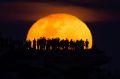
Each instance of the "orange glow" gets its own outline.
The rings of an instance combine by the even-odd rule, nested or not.
[[[35,39],[33,38],[38,39],[41,37],[51,38],[55,38],[59,37],[60,39],[64,39],[68,38],[70,41],[70,39],[77,40],[83,39],[85,41],[87,38],[89,42],[89,48],[92,48],[92,36],[90,31],[86,24],[80,20],[76,17],[68,14],[53,14],[49,15],[38,20],[38,21],[33,24],[28,32],[26,40],[34,41],[33,40]]]

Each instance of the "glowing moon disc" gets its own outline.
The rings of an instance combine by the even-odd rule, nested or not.
[[[89,42],[89,48],[92,48],[92,36],[90,31],[86,24],[76,17],[68,14],[53,14],[49,15],[40,19],[32,25],[28,32],[26,40],[34,41],[33,40],[35,39],[33,38],[38,39],[41,37],[51,38],[55,38],[59,37],[60,39],[64,39],[68,38],[70,41],[70,39],[77,40],[83,39],[85,41],[87,38]]]

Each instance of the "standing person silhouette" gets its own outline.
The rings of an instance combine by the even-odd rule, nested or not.
[[[31,49],[31,41],[29,40],[27,40],[25,44],[26,49]]]
[[[75,44],[73,40],[71,39],[69,43],[71,43],[69,45],[71,50],[74,50],[75,46]]]
[[[52,45],[52,42],[51,44],[52,40],[48,38],[46,41],[46,50],[52,50],[50,49]]]
[[[65,49],[68,50],[69,45],[69,41],[66,37],[66,40],[64,41],[65,45],[64,43],[65,46]]]
[[[81,39],[82,40],[78,41],[79,48],[80,50],[84,50],[84,41]]]
[[[46,43],[47,41],[45,37],[43,37],[42,40],[42,46],[43,50],[46,50]]]
[[[37,39],[37,48],[39,51],[40,47],[40,39]]]
[[[89,43],[88,39],[86,39],[85,44],[85,48],[88,49]]]
[[[46,50],[46,42],[47,42],[45,37],[40,37],[39,41],[40,49],[41,50]]]
[[[29,49],[31,49],[31,41],[29,39],[28,44]]]
[[[37,50],[36,49],[36,40],[34,38],[33,43],[33,49]]]

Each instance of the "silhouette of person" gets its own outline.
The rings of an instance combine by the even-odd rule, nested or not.
[[[36,49],[36,40],[34,38],[33,43],[33,49],[37,50]]]
[[[56,46],[56,39],[52,38],[51,45],[52,43],[52,50],[55,50]]]
[[[31,49],[31,41],[29,39],[28,44],[29,49]]]
[[[66,38],[65,42],[64,40],[65,49],[67,50],[69,46],[69,40]]]
[[[26,49],[31,49],[31,41],[29,40],[27,40],[25,45]]]
[[[60,46],[63,50],[65,46],[64,43],[65,40],[64,39],[60,41]]]
[[[86,39],[85,44],[85,48],[88,49],[89,42],[88,39]]]
[[[52,42],[53,50],[57,50],[58,47],[59,49],[59,40],[61,39],[58,38],[54,38],[56,39],[52,39]]]
[[[51,39],[47,39],[46,42],[46,50],[50,50],[51,44]]]
[[[56,47],[58,50],[60,46],[60,42],[59,44],[60,41],[60,38],[56,38]]]
[[[41,36],[39,40],[40,50],[42,50],[42,38]]]
[[[76,44],[75,49],[78,50],[79,49],[81,45],[79,40],[76,40]]]
[[[40,42],[39,44],[40,40],[41,39],[37,39],[37,48],[39,51],[40,47]]]
[[[84,42],[81,38],[80,42],[81,46],[80,47],[81,50],[84,50]]]
[[[76,42],[76,49],[84,50],[84,42],[81,38],[80,42],[78,39]]]
[[[46,38],[44,36],[42,40],[43,44],[43,49],[46,50]]]
[[[45,50],[46,48],[46,38],[45,37],[41,37],[39,40],[40,50]]]
[[[71,50],[75,49],[74,48],[74,43],[72,39],[71,39],[69,43],[71,44],[69,45]]]

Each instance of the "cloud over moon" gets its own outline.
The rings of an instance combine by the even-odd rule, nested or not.
[[[82,20],[86,22],[93,22],[106,21],[110,21],[118,19],[118,16],[117,16],[119,13],[108,12],[103,10],[99,10],[92,8],[87,8],[73,5],[63,4],[55,2],[44,2],[40,3],[36,2],[10,2],[6,3],[1,3],[0,6],[0,18],[3,18],[0,20],[11,21],[35,21],[44,16],[49,15],[47,14],[58,13],[66,13],[76,16]]]

